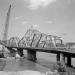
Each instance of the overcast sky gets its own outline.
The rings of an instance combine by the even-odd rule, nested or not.
[[[42,32],[45,33],[53,35],[61,36],[64,40],[65,41],[70,41],[75,42],[75,0],[0,0],[0,39],[2,39],[2,37],[4,29],[5,22],[6,18],[6,14],[8,10],[9,5],[11,4],[12,6],[10,21],[8,33],[8,38],[12,37],[13,36],[23,37],[27,29],[28,29],[32,26],[36,29],[37,29]]]

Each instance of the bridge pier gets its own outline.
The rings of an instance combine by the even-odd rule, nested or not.
[[[11,48],[6,48],[10,51],[10,55],[11,57],[15,57],[15,55],[16,51]]]
[[[36,51],[31,50],[27,50],[27,57],[29,60],[36,61],[37,60],[36,55]]]
[[[56,58],[56,62],[59,63],[60,61],[60,53],[57,53]]]
[[[24,53],[23,55],[23,49],[19,48],[18,50],[17,48],[18,54],[21,56],[19,57],[23,57]]]
[[[65,55],[63,54],[61,54],[62,58],[61,60],[65,65]]]
[[[64,65],[65,63],[65,55],[63,54],[57,53],[56,58],[56,62],[59,63],[61,61]],[[61,54],[61,58],[60,60],[60,56]]]
[[[0,53],[0,58],[5,58],[4,53]]]
[[[72,67],[71,60],[71,56],[69,55],[67,55],[67,66]]]

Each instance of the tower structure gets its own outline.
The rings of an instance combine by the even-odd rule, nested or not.
[[[9,23],[11,10],[11,6],[10,4],[6,17],[6,22],[5,20],[4,30],[3,39],[1,40],[6,41],[7,41],[8,31]],[[3,46],[2,46],[2,54],[4,58],[5,47]]]
[[[11,5],[10,5],[7,13],[6,18],[4,29],[3,40],[4,41],[6,41],[7,40],[8,30],[10,17],[11,9]]]

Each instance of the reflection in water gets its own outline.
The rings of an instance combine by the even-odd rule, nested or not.
[[[31,61],[29,61],[25,59],[21,59],[17,62],[19,62],[19,67],[25,69],[29,69],[36,70],[37,66],[36,63],[35,63]]]
[[[0,59],[0,71],[4,71],[2,70],[4,69],[6,64],[6,60],[2,59]]]
[[[34,62],[30,61],[29,61],[24,58],[25,59],[22,59],[18,60],[18,68],[21,70],[32,70],[37,71],[44,72],[48,71],[48,68],[46,68]]]
[[[13,72],[18,71],[22,71],[29,70],[34,71],[47,72],[48,70],[48,68],[46,68],[34,62],[28,60],[24,58],[12,59],[13,58],[9,59],[6,59],[0,60],[0,71],[9,71],[10,72],[15,71]]]
[[[24,61],[25,60],[21,59],[19,61],[19,65],[20,67],[24,67],[25,66]]]

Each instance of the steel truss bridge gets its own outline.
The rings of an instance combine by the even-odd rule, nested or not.
[[[45,34],[38,31],[34,29],[28,29],[25,35],[20,39],[17,37],[11,37],[9,40],[5,41],[0,41],[0,44],[6,47],[10,52],[10,53],[15,54],[15,52],[19,52],[18,53],[22,58],[23,54],[23,50],[27,50],[28,54],[28,56],[27,54],[28,59],[35,61],[36,61],[37,58],[36,53],[37,51],[42,52],[53,53],[57,54],[56,59],[57,57],[57,61],[60,61],[60,53],[62,55],[62,59],[64,62],[65,64],[65,57],[67,57],[67,65],[70,66],[71,66],[71,57],[75,57],[75,50],[74,49],[70,49],[66,47],[66,46],[63,42],[63,40],[59,37]]]

